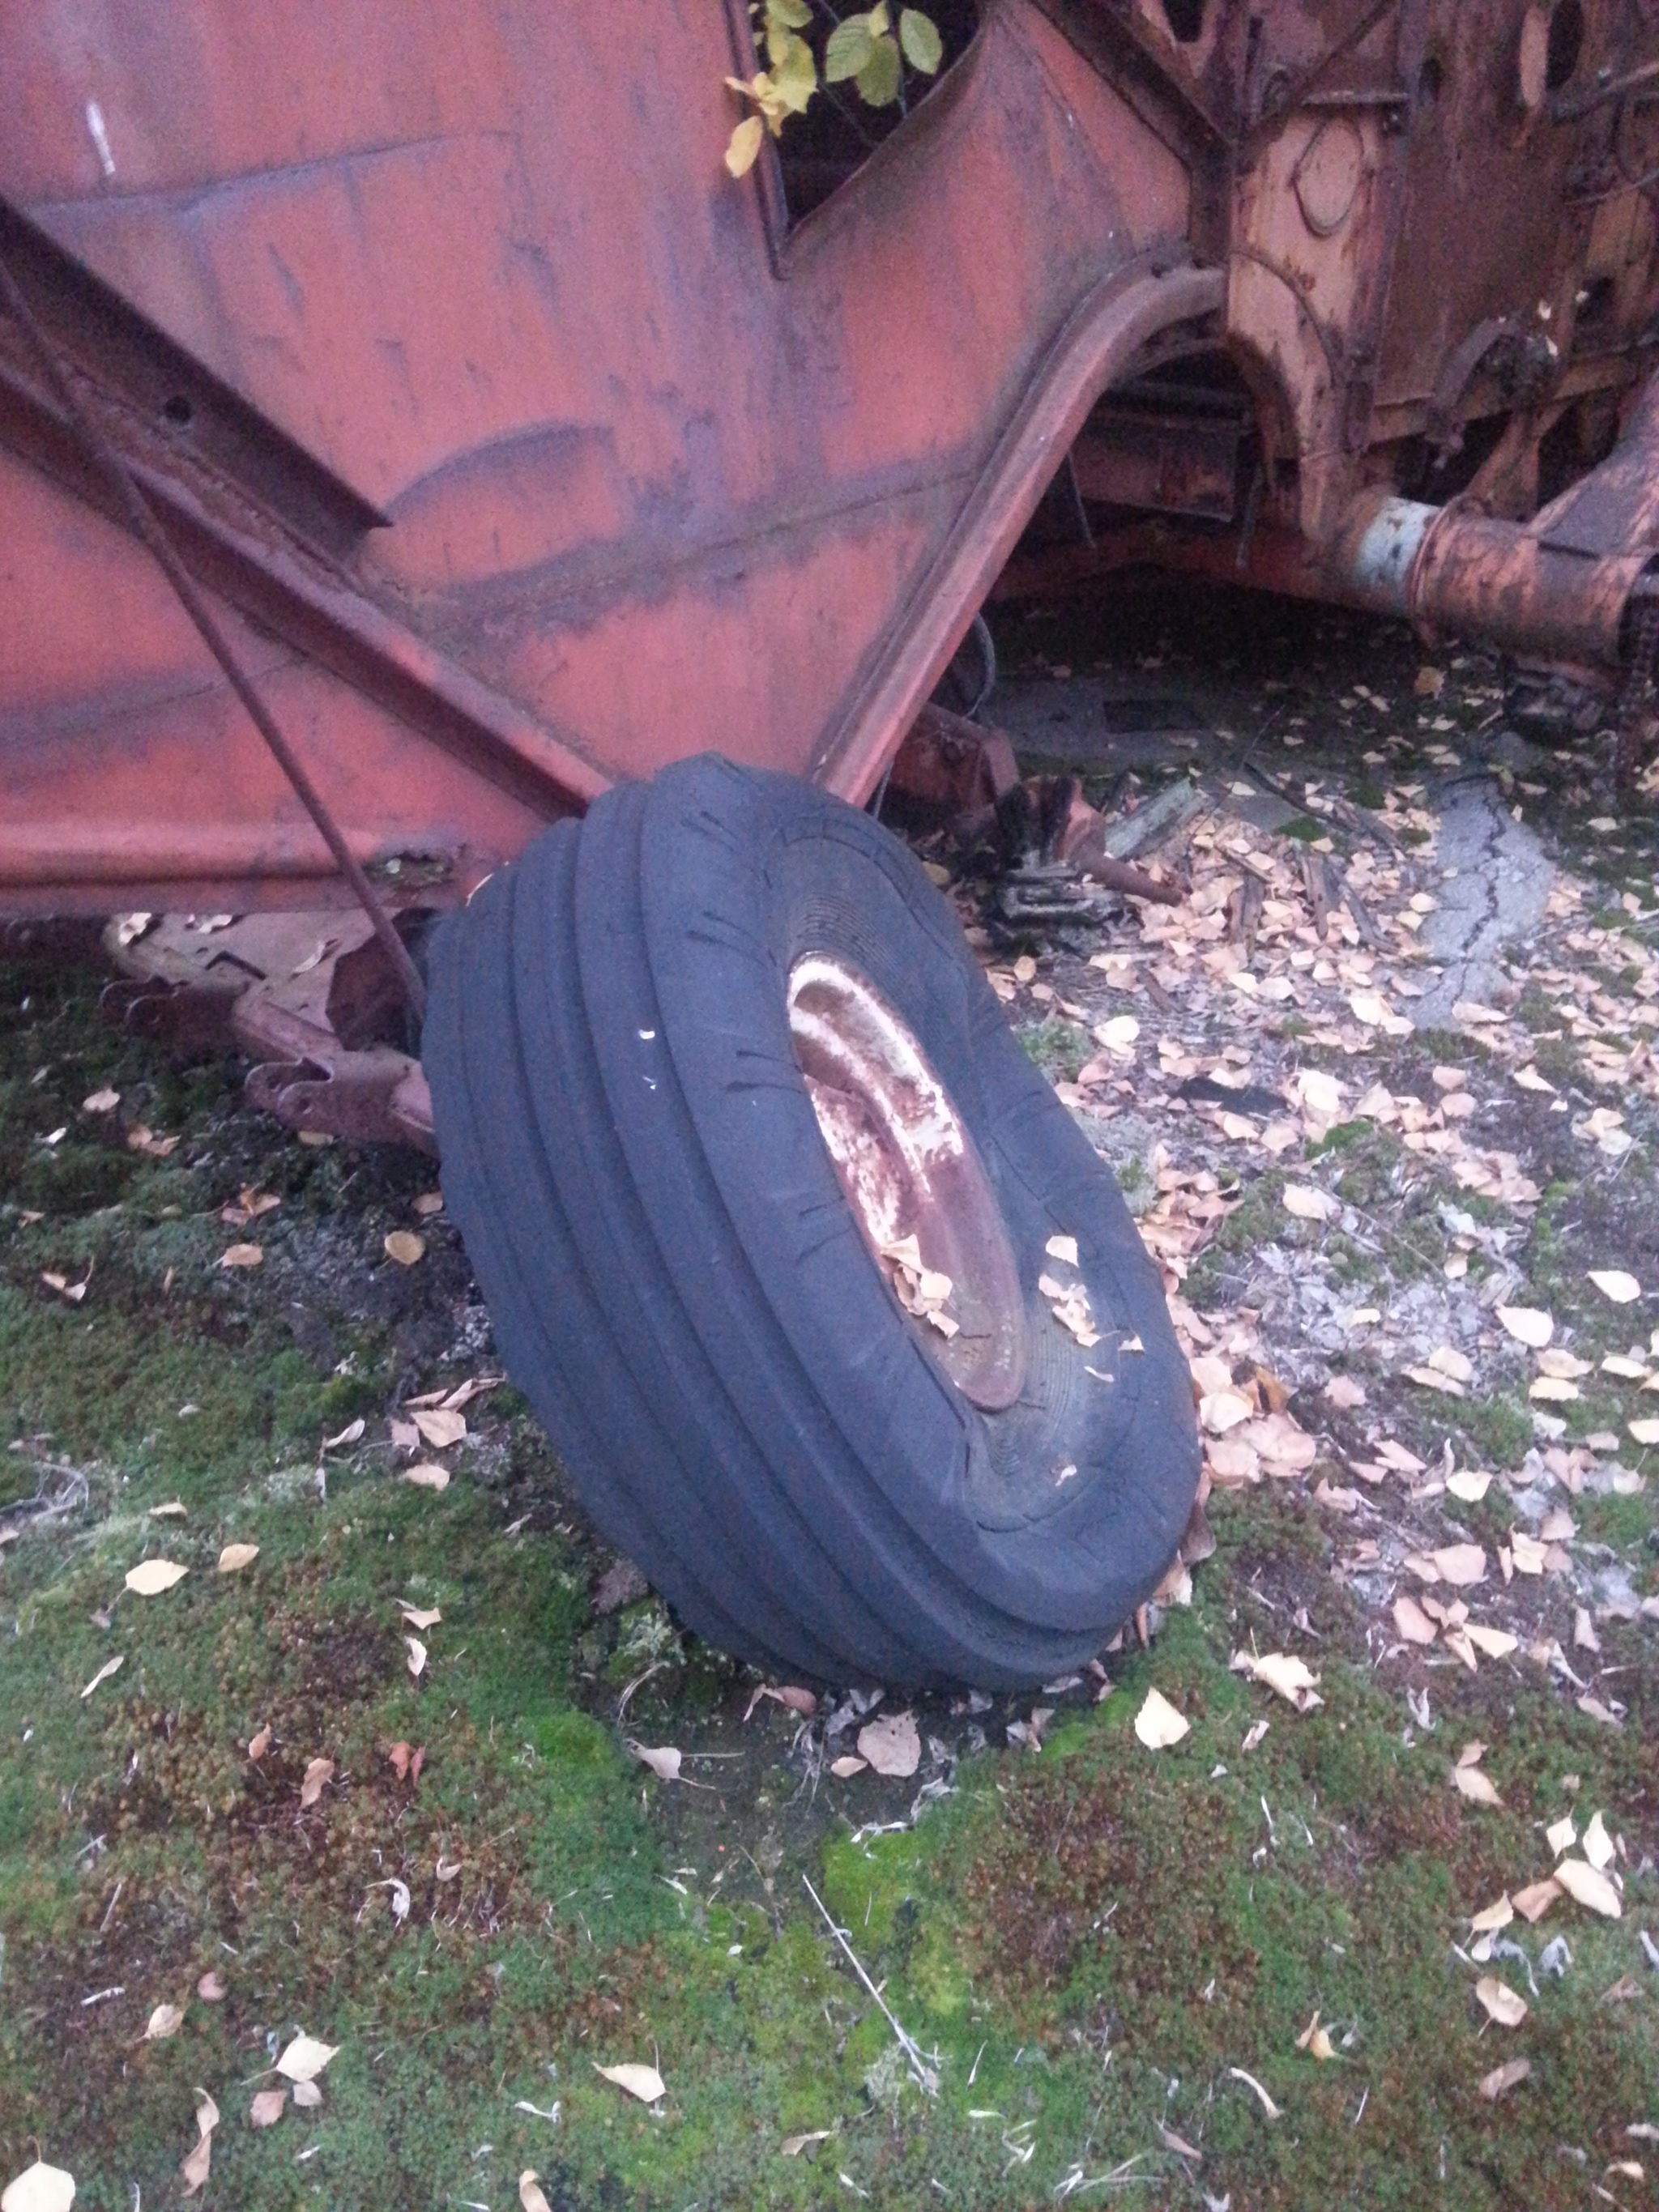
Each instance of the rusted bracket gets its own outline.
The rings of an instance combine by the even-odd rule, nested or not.
[[[978,724],[932,703],[923,707],[893,759],[887,785],[893,793],[960,815],[979,807],[993,805],[1019,780],[1012,742],[1001,730]]]
[[[1283,88],[1271,109],[1266,111],[1240,139],[1236,153],[1238,167],[1247,167],[1267,143],[1276,135],[1290,115],[1321,88],[1339,64],[1371,33],[1399,3],[1401,0],[1372,0],[1346,30],[1338,35],[1316,61]]]
[[[116,1024],[185,1050],[240,1048],[256,1061],[246,1082],[249,1099],[296,1130],[328,1133],[350,1141],[404,1143],[435,1153],[430,1099],[419,1061],[397,1042],[403,1025],[402,993],[366,916],[351,911],[256,913],[241,918],[165,916],[135,934],[119,920],[106,931],[104,947],[125,973],[105,988],[101,1010]]]

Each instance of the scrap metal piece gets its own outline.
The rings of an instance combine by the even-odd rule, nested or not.
[[[895,794],[946,809],[955,816],[980,807],[994,805],[1019,780],[1012,740],[1000,729],[981,725],[931,702],[921,708],[893,759],[885,787]]]
[[[185,1050],[240,1048],[255,1061],[246,1085],[248,1097],[291,1127],[358,1142],[403,1143],[435,1152],[429,1094],[417,1058],[396,1040],[403,1023],[403,995],[367,917],[354,912],[323,911],[224,917],[164,916],[142,935],[124,942],[118,919],[105,932],[105,950],[125,973],[105,988],[100,1003],[107,1018]]]

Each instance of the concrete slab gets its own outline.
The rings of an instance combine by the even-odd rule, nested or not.
[[[1504,948],[1534,931],[1542,921],[1555,871],[1535,836],[1524,823],[1516,822],[1492,786],[1483,782],[1461,782],[1429,799],[1441,816],[1437,852],[1446,878],[1439,889],[1439,905],[1425,923],[1420,940],[1442,972],[1411,1009],[1418,1027],[1450,1026],[1455,1001],[1467,999],[1486,1002],[1501,981],[1500,955]]]

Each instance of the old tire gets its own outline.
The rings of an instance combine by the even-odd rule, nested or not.
[[[866,816],[800,781],[702,757],[605,795],[582,820],[550,829],[434,936],[423,1058],[431,1086],[446,1196],[490,1308],[507,1368],[533,1403],[591,1516],[702,1636],[733,1652],[811,1679],[1021,1687],[1090,1656],[1150,1592],[1173,1556],[1194,1499],[1200,1466],[1188,1377],[1153,1269],[1112,1179],[1011,1033],[949,907],[906,849]],[[917,1048],[939,1089],[898,1092],[934,1102],[917,1125],[949,1172],[979,1176],[955,1300],[1002,1303],[950,1343],[899,1304],[915,1285],[878,1256],[832,1159],[814,1101],[853,1095],[807,1085],[800,1001],[817,990],[833,1054],[842,1030]],[[1055,1322],[1039,1276],[1086,1282],[1088,1347]],[[988,1358],[975,1403],[945,1367]],[[928,1237],[952,1237],[927,1169]],[[1075,1271],[1045,1251],[1055,1236],[1077,1239]]]

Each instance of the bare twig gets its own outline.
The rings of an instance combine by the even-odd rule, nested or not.
[[[803,1884],[842,1951],[891,2027],[919,2087],[929,2096],[938,2094],[939,2083],[937,2074],[926,2063],[918,2046],[890,2009],[807,1876],[803,1875]]]
[[[624,1717],[629,1705],[638,1690],[657,1674],[664,1670],[666,1662],[661,1659],[654,1662],[641,1674],[626,1686],[620,1698],[617,1709],[617,1718],[619,1722]]]
[[[0,1529],[15,1534],[22,1520],[49,1521],[61,1519],[87,1505],[89,1497],[89,1480],[82,1471],[66,1462],[31,1461],[37,1474],[37,1491],[31,1498],[17,1501],[5,1508],[0,1521]],[[56,1488],[48,1488],[46,1477],[59,1478]]]

